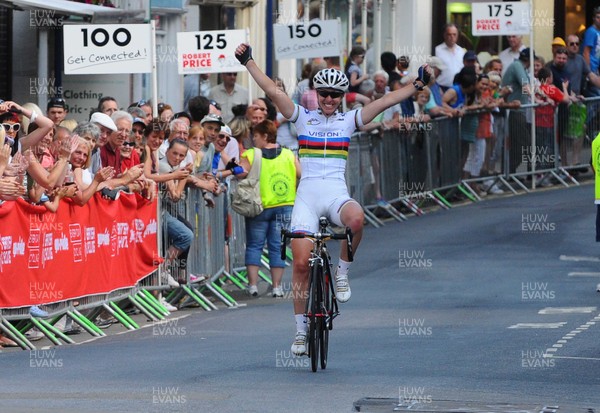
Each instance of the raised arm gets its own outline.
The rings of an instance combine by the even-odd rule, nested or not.
[[[428,65],[424,65],[419,68],[419,75],[412,85],[408,85],[385,95],[381,98],[371,102],[364,107],[361,112],[363,125],[372,121],[375,117],[386,109],[412,96],[415,92],[415,90],[422,90],[429,82],[432,76],[432,70]]]
[[[23,152],[29,148],[39,143],[50,131],[54,126],[53,122],[45,116],[24,108],[16,103],[11,101],[4,102],[9,109],[21,114],[26,117],[30,118],[31,122],[37,124],[38,129],[20,139],[21,149]]]
[[[235,56],[247,69],[250,74],[259,86],[278,108],[284,117],[288,119],[292,116],[295,108],[295,105],[288,95],[277,88],[276,84],[265,74],[261,70],[252,58],[252,50],[249,44],[243,43],[236,48]]]

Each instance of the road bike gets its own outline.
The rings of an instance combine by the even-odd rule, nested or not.
[[[303,238],[311,241],[313,245],[309,259],[309,275],[308,294],[305,309],[305,314],[308,324],[307,345],[308,349],[307,354],[310,358],[312,371],[316,373],[319,360],[321,369],[326,369],[328,356],[328,349],[329,331],[333,329],[333,320],[339,313],[333,282],[331,267],[331,259],[325,242],[331,239],[346,240],[349,261],[353,261],[352,244],[352,235],[350,228],[346,228],[345,233],[339,234],[328,231],[329,222],[326,217],[320,217],[319,222],[319,232],[313,233],[293,233],[282,228],[282,259],[285,259],[286,240]]]

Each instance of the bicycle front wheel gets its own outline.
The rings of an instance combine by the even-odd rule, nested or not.
[[[318,367],[320,344],[322,325],[322,321],[320,305],[321,301],[321,290],[322,268],[319,264],[316,264],[311,267],[310,294],[310,308],[311,314],[309,318],[309,351],[311,362],[311,368],[313,372],[316,372]]]

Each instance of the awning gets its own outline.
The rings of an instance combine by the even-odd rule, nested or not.
[[[88,21],[97,22],[126,22],[143,21],[146,11],[144,10],[126,10],[83,3],[73,1],[61,0],[0,0],[0,7],[6,7],[18,10],[42,10],[62,15],[83,17]]]

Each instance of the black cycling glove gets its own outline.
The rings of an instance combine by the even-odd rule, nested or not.
[[[240,63],[245,66],[248,62],[248,61],[253,60],[252,55],[252,50],[251,46],[247,46],[245,51],[244,52],[240,54],[236,53],[235,56]]]

